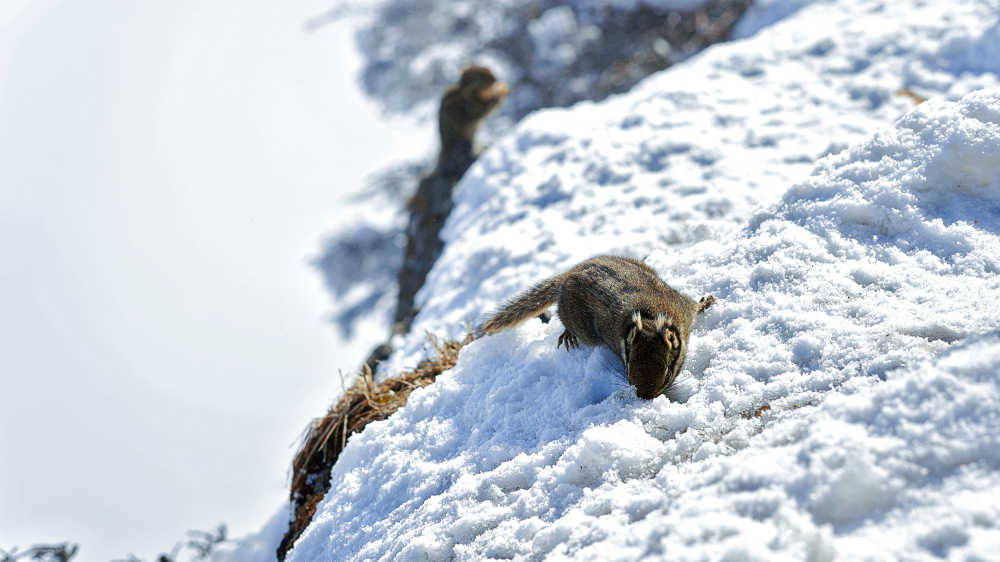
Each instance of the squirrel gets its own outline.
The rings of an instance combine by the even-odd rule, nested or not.
[[[442,97],[438,115],[440,149],[436,172],[449,177],[460,178],[475,159],[474,137],[483,119],[499,105],[509,92],[508,86],[497,79],[488,68],[481,66],[471,66],[464,69],[458,82],[450,87]]]
[[[422,286],[429,271],[444,247],[438,234],[452,207],[451,191],[477,157],[474,145],[475,134],[482,120],[500,104],[509,92],[508,86],[497,79],[488,68],[481,66],[470,66],[463,71],[458,82],[450,87],[442,97],[439,112],[439,133],[441,146],[436,166],[432,173],[422,179],[416,192],[407,205],[410,217],[406,232],[407,238],[403,263],[398,274],[399,291],[392,333],[407,333],[417,311],[414,305],[414,296]]]
[[[452,207],[451,193],[454,187],[477,157],[474,140],[480,124],[503,100],[509,93],[508,86],[496,78],[492,71],[483,66],[471,66],[464,69],[458,81],[446,90],[441,99],[438,116],[440,150],[434,170],[421,180],[415,193],[406,205],[410,215],[406,231],[406,244],[402,263],[397,274],[398,294],[390,335],[407,334],[418,311],[414,302],[415,293],[424,285],[427,274],[442,251],[443,244],[438,235]],[[392,346],[387,342],[375,348],[364,362],[373,373],[378,365],[392,354]]]
[[[631,258],[605,255],[589,259],[560,274],[539,283],[502,306],[476,329],[476,337],[492,334],[537,316],[552,304],[558,302],[557,313],[565,328],[556,345],[565,346],[567,350],[583,345],[594,346],[602,345],[614,352],[622,361],[628,381],[634,386],[639,398],[652,399],[670,389],[685,360],[687,343],[692,325],[697,315],[713,304],[716,299],[709,294],[697,302],[669,287],[650,266]]]

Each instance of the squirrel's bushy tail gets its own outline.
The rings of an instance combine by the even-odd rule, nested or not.
[[[560,286],[565,275],[558,275],[539,283],[530,289],[507,302],[496,311],[477,328],[476,333],[477,338],[487,334],[492,334],[537,316],[558,300]]]

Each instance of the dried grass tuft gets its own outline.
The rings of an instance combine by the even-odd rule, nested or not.
[[[428,338],[438,354],[434,359],[423,360],[413,371],[405,372],[381,382],[375,382],[370,368],[365,365],[355,381],[325,416],[311,421],[299,450],[293,459],[290,498],[295,510],[294,518],[278,549],[278,560],[282,559],[311,520],[318,504],[330,488],[330,470],[345,447],[350,435],[361,432],[368,423],[385,419],[404,405],[413,390],[430,385],[438,376],[456,364],[460,349],[472,339],[468,338],[461,342],[450,340],[442,342],[429,333]]]

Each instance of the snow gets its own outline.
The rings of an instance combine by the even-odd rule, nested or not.
[[[818,0],[755,0],[734,27],[732,35],[734,39],[741,39],[749,37],[763,29],[790,16],[804,7]]]
[[[778,22],[660,73],[619,98],[533,114],[484,154],[461,182],[444,234],[446,248],[417,299],[423,310],[383,372],[397,372],[427,355],[425,332],[459,338],[484,313],[521,289],[595,254],[619,252],[642,257],[674,287],[695,298],[712,293],[719,301],[696,322],[676,400],[637,400],[613,354],[601,348],[556,349],[560,322],[531,322],[466,345],[456,366],[430,386],[413,392],[406,407],[353,437],[332,470],[332,488],[288,559],[467,560],[492,558],[573,560],[990,559],[1000,544],[1000,446],[995,430],[1000,417],[1000,93],[996,52],[995,2],[766,2],[752,17]],[[917,107],[901,88],[932,99]]]
[[[275,560],[275,553],[278,545],[287,530],[289,518],[292,516],[290,504],[286,504],[271,516],[262,529],[235,542],[222,543],[218,548],[211,552],[211,559],[215,562],[270,562]]]

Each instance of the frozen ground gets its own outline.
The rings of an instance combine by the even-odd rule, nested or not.
[[[352,439],[332,471],[333,487],[290,556],[292,560],[341,559],[664,559],[990,559],[1000,547],[1000,449],[995,430],[1000,416],[1000,114],[998,8],[994,2],[844,1],[768,3],[749,15],[764,23],[788,16],[745,40],[723,45],[645,81],[628,94],[605,102],[537,113],[484,154],[462,182],[445,233],[446,249],[418,297],[424,310],[388,365],[391,374],[425,355],[424,331],[458,338],[484,312],[525,287],[598,252],[622,252],[645,258],[672,286],[695,297],[711,293],[719,299],[695,327],[677,401],[635,399],[611,353],[598,349],[556,350],[559,323],[532,322],[466,346],[455,369],[411,396],[407,407]],[[902,89],[933,99],[916,107]],[[279,525],[272,521],[256,544]]]

